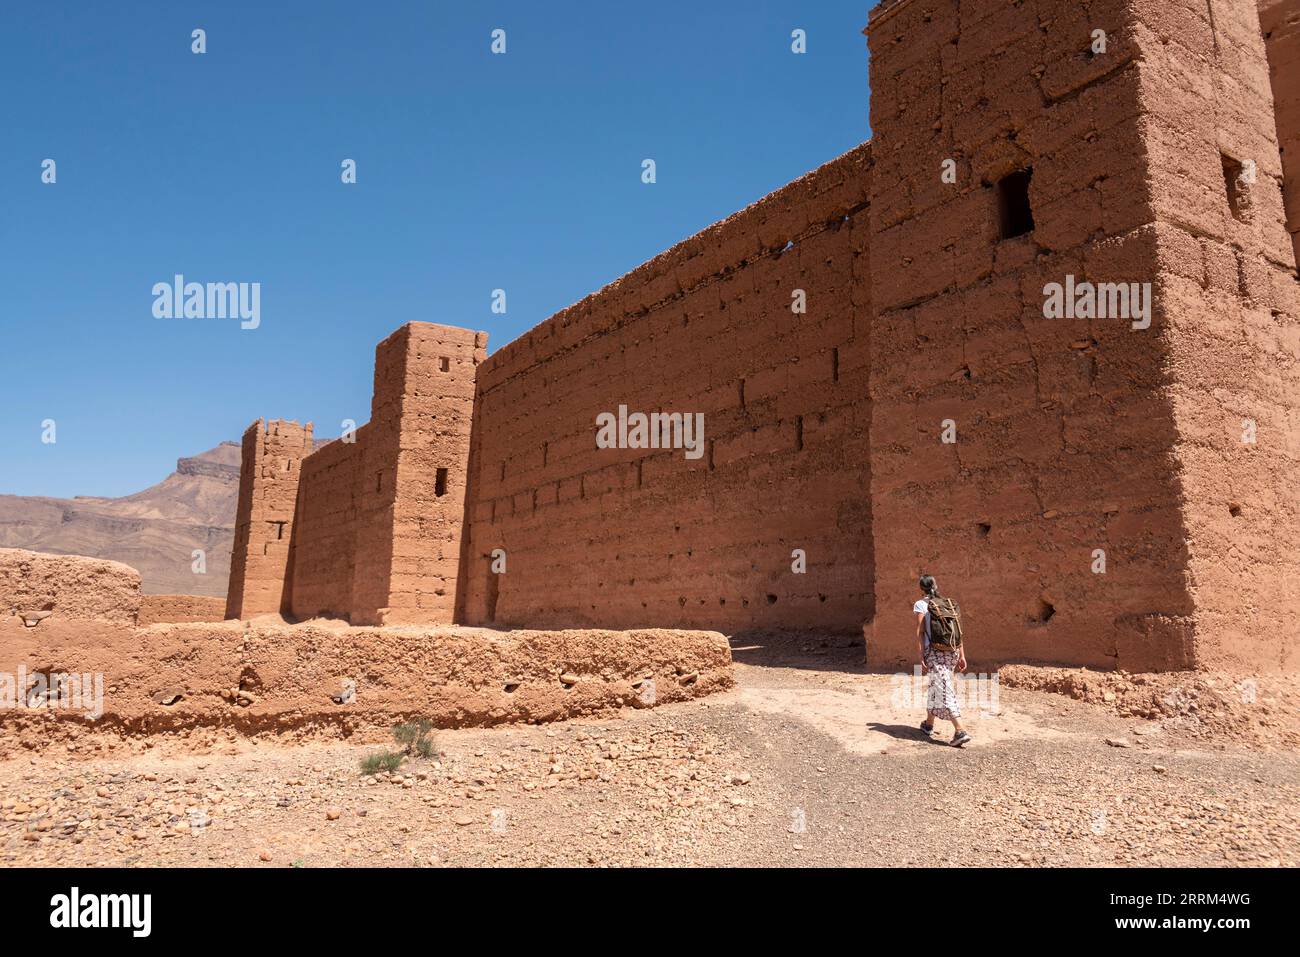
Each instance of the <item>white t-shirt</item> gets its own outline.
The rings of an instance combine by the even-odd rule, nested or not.
[[[927,600],[923,598],[914,603],[913,610],[915,614],[925,613],[923,629],[922,633],[923,637],[923,651],[928,649],[930,642],[930,616]]]

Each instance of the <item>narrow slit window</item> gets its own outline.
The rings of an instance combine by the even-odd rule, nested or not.
[[[449,358],[445,357],[440,357],[439,362],[440,371],[448,373],[450,365]]]
[[[1226,155],[1221,155],[1227,201],[1233,217],[1240,222],[1247,223],[1251,221],[1251,208],[1250,181],[1252,177],[1247,171],[1245,164]]]
[[[447,489],[447,484],[448,470],[445,468],[437,468],[435,478],[435,496],[440,497],[445,496]]]
[[[1032,167],[1009,174],[997,184],[997,196],[1001,239],[1008,239],[1031,233],[1035,227],[1030,201],[1029,188],[1032,175]]]

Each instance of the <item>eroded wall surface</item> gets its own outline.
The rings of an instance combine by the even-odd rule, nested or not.
[[[224,618],[225,600],[214,596],[161,594],[157,595],[141,595],[137,622],[141,627],[158,623],[206,622],[219,622]]]
[[[98,621],[120,626],[135,626],[141,606],[140,575],[136,570],[119,562],[73,555],[49,555],[21,549],[0,549],[0,613],[18,629],[30,628],[32,634],[48,634],[52,627],[68,621],[79,627],[81,623]]]
[[[673,627],[679,622],[731,631],[768,627],[856,630],[872,612],[867,377],[870,344],[866,244],[872,151],[863,145],[668,251],[499,350],[480,367],[471,479],[470,530],[463,571],[465,622],[530,626]],[[704,442],[696,459],[683,448],[596,448],[598,414],[617,414],[621,405],[629,412],[703,414]],[[505,574],[493,574],[491,554],[505,552]],[[807,573],[794,574],[795,549],[804,551]],[[806,314],[793,311],[800,289],[806,298]]]
[[[1259,13],[1270,68],[1272,92],[1275,103],[1277,131],[1285,180],[1284,194],[1288,229],[1291,234],[1296,258],[1300,261],[1300,0],[1259,0]]]

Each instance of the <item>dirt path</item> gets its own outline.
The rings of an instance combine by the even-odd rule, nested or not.
[[[392,865],[1005,865],[1300,865],[1300,754],[1189,742],[1147,721],[1124,719],[1057,695],[1001,688],[995,711],[967,713],[975,744],[962,751],[924,740],[914,728],[921,711],[893,707],[897,689],[891,676],[863,674],[860,647],[758,643],[736,645],[737,689],[700,701],[545,727],[514,727],[437,733],[441,761],[416,761],[388,782],[362,777],[357,762],[378,744],[225,741],[195,755],[189,742],[142,744],[94,755],[50,753],[0,762],[0,864],[289,866]]]

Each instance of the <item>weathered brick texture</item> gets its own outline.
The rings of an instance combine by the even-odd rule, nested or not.
[[[1277,184],[1280,171],[1258,21],[1252,3],[1101,0],[1084,6],[1068,0],[1020,4],[947,0],[908,0],[876,14],[869,31],[876,180],[872,204],[873,346],[872,494],[877,615],[868,635],[868,659],[879,664],[914,657],[914,628],[907,617],[918,573],[927,569],[963,601],[974,647],[981,658],[1047,660],[1135,669],[1181,667],[1234,656],[1277,666],[1296,646],[1268,638],[1286,603],[1268,605],[1259,587],[1270,581],[1294,594],[1295,548],[1263,548],[1269,526],[1294,541],[1296,512],[1280,415],[1296,405],[1294,288]],[[1138,331],[1121,319],[1044,319],[1044,287],[1068,276],[1095,282],[1150,282],[1156,298],[1152,328]],[[1016,170],[1029,170],[1034,230],[1005,240],[999,230],[997,183]],[[1225,164],[1248,159],[1259,166],[1246,223],[1229,208]],[[957,184],[944,184],[936,173],[949,157],[958,162]],[[1246,417],[1259,419],[1259,444],[1239,440]],[[946,446],[938,440],[943,419],[955,421],[959,440]],[[1095,30],[1106,31],[1106,52],[1094,51]]]

